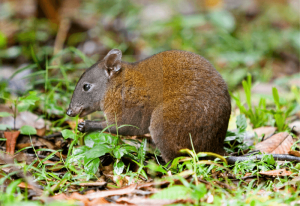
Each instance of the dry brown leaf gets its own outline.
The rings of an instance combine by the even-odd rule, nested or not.
[[[31,187],[33,186],[26,184],[28,183],[22,182],[18,184],[18,187],[21,188],[26,189],[24,188],[30,189],[34,189],[34,187]]]
[[[47,148],[51,149],[54,149],[55,148],[55,144],[52,142],[48,140],[42,138],[38,138],[38,142],[42,145],[39,146],[44,146],[44,144]]]
[[[42,127],[44,128],[36,129],[37,133],[37,135],[41,137],[45,135],[46,131],[46,127]]]
[[[259,174],[269,176],[288,176],[292,174],[292,172],[290,171],[285,170],[287,169],[280,169],[276,170],[272,170],[264,172],[259,172]]]
[[[297,176],[293,178],[293,179],[286,182],[281,186],[279,187],[274,187],[274,191],[276,192],[280,190],[280,189],[284,189],[286,185],[287,186],[289,185],[294,187],[298,186],[297,185],[300,181],[300,176]]]
[[[55,149],[55,147],[54,143],[48,140],[41,138],[32,138],[30,141],[30,139],[26,137],[22,137],[24,138],[20,140],[22,142],[16,145],[17,149],[23,149],[23,148],[31,146],[33,144],[33,146],[45,146],[50,149]],[[32,141],[32,144],[31,143]]]
[[[76,121],[72,121],[68,120],[69,121],[65,121],[68,123],[72,130],[74,130],[76,127]],[[79,119],[78,122],[79,123],[83,122],[84,120],[83,119]]]
[[[69,198],[69,199],[73,199],[78,200],[84,203],[85,206],[88,206],[90,201],[89,200],[87,197],[76,192],[72,193],[72,194]]]
[[[255,149],[258,150],[259,150],[264,153],[271,154],[288,154],[292,145],[293,145],[294,141],[291,135],[290,135],[286,132],[280,132],[282,133],[278,133],[263,141],[255,145]]]
[[[97,181],[95,182],[91,182],[79,183],[80,186],[102,186],[108,183],[105,181]]]
[[[25,125],[28,125],[33,127],[37,129],[40,129],[45,127],[45,121],[41,118],[34,114],[28,111],[24,111],[26,112],[21,112],[17,115],[16,120],[16,128],[20,128]],[[0,118],[0,124],[5,124],[10,125],[13,129],[14,125],[14,118],[11,116],[7,117],[4,117]],[[0,107],[0,111],[6,111],[8,110],[3,107]]]
[[[97,198],[96,198],[89,202],[89,205],[91,206],[104,204],[108,204],[109,203],[105,198],[101,197]]]
[[[246,173],[244,176],[244,177],[251,176],[253,174],[251,173]]]
[[[56,152],[55,155],[56,156],[59,158],[67,159],[67,155],[63,154],[59,152]]]
[[[49,170],[56,171],[58,171],[65,167],[64,164],[60,163],[56,164],[58,163],[48,160],[42,161],[42,163],[48,166],[45,167]]]
[[[127,203],[137,205],[143,205],[152,206],[150,205],[156,206],[172,204],[179,201],[175,200],[170,200],[154,199],[146,198],[136,197],[131,199],[124,197],[120,198],[115,202],[119,203],[123,203],[121,204]]]
[[[0,186],[0,188],[1,190],[4,185],[5,187],[9,185],[12,181],[10,179],[6,178],[5,178],[5,180]],[[4,178],[4,174],[3,176],[1,173],[4,172],[2,169],[0,170],[0,179]]]
[[[21,162],[26,161],[26,164],[30,164],[37,158],[33,156],[30,156],[26,153],[22,152],[20,152],[13,156],[14,160],[15,159],[19,162]]]
[[[129,194],[133,192],[136,188],[136,184],[131,184],[130,186],[119,189],[113,189],[105,191],[99,191],[85,195],[87,198],[92,199],[98,198],[101,197],[105,197],[115,195],[120,195]]]
[[[55,196],[51,197],[56,200],[65,200],[69,198],[65,195],[67,194],[62,193],[60,194],[56,194]]]
[[[275,132],[277,128],[275,127],[261,127],[257,128],[253,130],[257,135],[260,139],[264,133],[265,137],[267,137],[273,134],[275,133],[273,132]]]
[[[288,152],[288,154],[293,156],[300,157],[300,152],[298,151],[292,151],[292,150]]]
[[[18,150],[22,149],[26,147],[30,147],[31,145],[31,143],[27,142],[29,143],[20,143],[16,145],[16,147]]]
[[[150,182],[142,184],[138,184],[137,189],[146,188],[155,187],[162,186],[166,186],[171,183],[169,182],[171,181],[163,180],[165,181],[160,181]]]

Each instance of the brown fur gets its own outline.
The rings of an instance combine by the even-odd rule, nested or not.
[[[107,118],[109,124],[113,124],[117,120],[118,125],[129,124],[139,127],[139,129],[127,127],[123,133],[133,135],[150,133],[153,140],[156,145],[160,150],[164,159],[168,161],[179,155],[179,150],[183,148],[191,148],[190,135],[196,152],[205,151],[224,154],[223,144],[226,133],[231,110],[230,98],[226,84],[220,75],[207,60],[196,54],[188,52],[175,50],[159,53],[139,62],[133,63],[121,62],[121,71],[109,79],[104,97],[101,101],[101,108],[104,112]]]

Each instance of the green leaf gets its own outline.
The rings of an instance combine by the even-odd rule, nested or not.
[[[110,153],[112,149],[107,145],[97,145],[97,147],[95,147],[84,153],[85,159],[85,163],[87,159],[95,158],[105,155],[106,153]]]
[[[0,124],[0,130],[12,129],[11,128],[11,126],[6,124]]]
[[[17,106],[17,108],[18,112],[22,112],[27,111],[31,104],[26,103],[24,102],[20,102]]]
[[[75,139],[75,135],[72,130],[64,129],[66,130],[61,131],[62,135],[64,138],[65,139],[70,138],[71,139]]]
[[[17,185],[21,183],[22,181],[22,179],[18,179],[18,180],[13,181],[7,186],[6,190],[6,194],[13,194],[15,192],[18,187]]]
[[[118,159],[122,159],[121,158],[124,154],[124,150],[120,149],[120,146],[118,146],[114,148],[113,153],[114,157]]]
[[[29,95],[25,97],[21,97],[19,102],[17,106],[18,111],[21,112],[28,110],[28,108],[31,106],[29,105],[34,105],[37,100],[39,100],[39,98],[37,96],[37,92],[33,91],[31,91]]]
[[[185,199],[189,198],[190,195],[189,194],[191,191],[191,189],[187,187],[178,185],[176,185],[162,190],[155,194],[151,196],[151,199],[165,199],[172,200],[181,199]]]
[[[146,138],[144,139],[143,140],[138,151],[138,159],[139,159],[141,164],[143,164],[143,163],[145,159],[147,144],[147,140]]]
[[[88,149],[91,149],[86,146],[82,146],[77,148],[73,147],[72,155],[77,155],[82,154],[88,151],[90,150]]]
[[[233,31],[235,27],[235,19],[233,15],[229,12],[225,10],[216,10],[218,11],[211,12],[209,16],[212,23],[216,25],[217,27],[222,28],[228,31],[229,32]]]
[[[0,117],[6,117],[13,116],[13,115],[7,112],[0,112]]]
[[[21,127],[20,130],[21,134],[29,135],[33,135],[38,133],[37,132],[35,128],[31,126],[27,125],[25,125]]]
[[[84,138],[85,145],[91,148],[95,146],[95,145],[108,144],[112,144],[113,140],[113,139],[117,138],[109,134],[96,132],[91,133],[87,134]]]
[[[114,164],[114,174],[119,175],[123,172],[125,165],[122,161],[116,161]]]
[[[264,155],[263,157],[263,161],[265,161],[269,164],[271,165],[275,165],[276,161],[275,162],[274,158],[272,154],[268,155]]]
[[[160,172],[164,174],[167,174],[167,172],[164,168],[163,169],[161,165],[158,165],[151,161],[149,161],[148,165],[144,167],[150,168],[149,169],[156,172]]]
[[[97,145],[107,144],[112,145],[115,140],[118,137],[115,137],[109,134],[96,132],[91,133],[87,134],[84,138],[85,145],[91,148],[96,146]]]
[[[278,91],[276,87],[273,87],[272,90],[273,98],[277,108],[278,110],[280,108],[279,97]]]
[[[246,119],[245,115],[242,114],[237,116],[236,124],[239,131],[239,132],[243,132],[246,131],[247,125]]]
[[[194,189],[192,193],[191,194],[192,198],[196,200],[198,200],[204,197],[207,192],[207,190],[205,184],[201,183],[202,184],[199,184],[195,186],[194,185]]]
[[[96,173],[98,169],[100,164],[100,160],[99,158],[95,158],[86,165],[85,164],[85,168],[84,166],[85,170],[89,171],[87,172],[90,173],[94,174]]]
[[[35,104],[36,101],[40,99],[37,97],[37,92],[35,91],[30,91],[28,96],[24,97],[22,97],[21,96],[20,101],[25,102],[29,104],[33,104],[31,105]]]
[[[125,151],[123,152],[125,153],[134,152],[138,152],[135,146],[130,145],[126,144],[122,144],[124,145],[121,145],[121,150]]]
[[[5,47],[7,43],[7,39],[6,35],[2,32],[0,30],[0,48],[4,48]]]
[[[97,140],[98,143],[99,139],[98,141],[99,133],[97,132],[92,132],[94,133],[90,133],[86,135],[85,134],[84,141],[85,145],[88,147],[92,148]]]

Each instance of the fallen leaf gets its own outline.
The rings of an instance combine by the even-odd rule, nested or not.
[[[131,184],[130,186],[119,189],[113,189],[105,191],[99,191],[85,195],[87,198],[92,199],[98,198],[101,197],[105,197],[115,195],[120,195],[129,194],[133,192],[136,188],[136,184]]]
[[[120,198],[115,202],[119,203],[124,204],[124,203],[138,205],[145,205],[149,206],[153,205],[154,206],[167,205],[172,204],[176,202],[178,202],[178,200],[168,200],[154,199],[146,198],[136,197],[131,199],[124,197]]]
[[[263,141],[255,145],[255,149],[258,150],[259,150],[263,153],[272,154],[288,154],[292,145],[293,145],[294,141],[291,135],[290,135],[286,132],[280,132],[282,133],[278,133]]]
[[[89,205],[91,206],[103,204],[108,204],[109,203],[105,198],[101,197],[97,198],[96,198],[89,202]]]
[[[21,188],[26,189],[24,188],[30,189],[34,189],[32,186],[27,184],[28,183],[20,182],[22,183],[18,184],[18,187]]]
[[[27,161],[26,162],[26,164],[30,164],[37,158],[33,156],[29,156],[27,153],[21,152],[18,153],[13,156],[14,160],[15,159],[19,162]]]
[[[274,187],[274,191],[276,192],[280,190],[280,189],[284,189],[286,185],[287,186],[289,185],[295,187],[299,184],[300,180],[300,176],[297,176],[293,178],[293,179],[286,182],[281,186],[279,187]]]
[[[20,128],[25,125],[31,126],[37,129],[41,129],[45,127],[45,121],[41,118],[34,114],[28,111],[24,111],[26,112],[21,112],[17,115],[16,120],[16,128]],[[6,117],[0,118],[0,124],[5,124],[10,125],[13,129],[14,125],[14,119],[11,115],[10,117]],[[6,109],[2,108],[0,108],[0,112],[3,111],[7,111]]]
[[[64,200],[68,199],[67,195],[63,193],[59,194],[57,194],[52,197],[53,199],[58,200]]]
[[[138,184],[137,187],[137,189],[147,188],[151,187],[166,186],[170,184],[170,181],[162,180],[164,181],[158,181],[141,184]]]
[[[84,203],[85,206],[88,206],[90,201],[89,200],[87,197],[76,192],[72,193],[72,194],[69,198],[69,199],[73,199],[78,200]]]
[[[300,152],[298,151],[292,151],[292,150],[288,152],[288,154],[293,156],[300,157]]]
[[[65,121],[68,123],[72,130],[75,130],[76,126],[76,121],[75,121],[67,120],[69,121]],[[79,119],[78,122],[79,123],[83,122],[84,120],[83,119]]]
[[[37,135],[41,137],[45,135],[46,131],[46,127],[42,127],[44,128],[36,129],[37,131]]]
[[[18,137],[20,133],[20,131],[6,131],[5,130],[4,135],[6,139],[6,152],[12,155],[13,155],[15,151],[16,143]]]
[[[260,127],[258,128],[257,128],[253,130],[257,135],[259,138],[260,139],[261,139],[263,134],[266,136],[264,137],[269,137],[271,135],[275,133],[273,132],[275,132],[277,128],[275,127]]]
[[[105,181],[97,181],[95,182],[91,182],[79,183],[80,186],[102,186],[108,183]]]
[[[259,174],[267,176],[288,176],[292,174],[292,172],[290,171],[285,170],[287,169],[280,169],[276,170],[272,170],[264,172],[259,172]]]

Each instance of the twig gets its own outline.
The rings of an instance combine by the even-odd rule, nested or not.
[[[60,131],[59,133],[55,133],[50,135],[44,136],[41,138],[48,139],[58,137],[62,137],[62,133]]]

